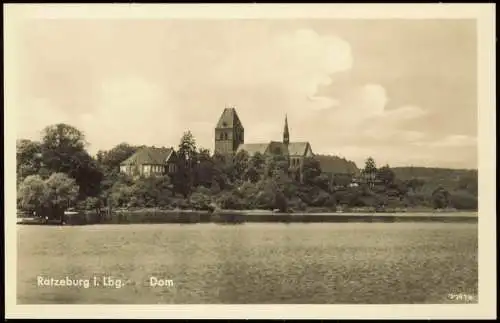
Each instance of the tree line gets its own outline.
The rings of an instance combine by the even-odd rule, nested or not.
[[[93,157],[86,151],[87,144],[83,132],[67,124],[57,124],[44,128],[40,142],[23,139],[17,142],[17,164],[18,208],[39,213],[58,214],[68,207],[100,211],[103,207],[124,208],[179,208],[208,210],[217,208],[226,209],[277,209],[285,212],[311,209],[330,211],[339,209],[368,208],[379,210],[413,207],[477,209],[477,185],[474,193],[474,179],[466,178],[451,190],[438,186],[431,191],[425,190],[426,182],[419,178],[399,179],[388,165],[378,168],[373,158],[368,158],[360,176],[353,174],[329,174],[322,172],[320,162],[313,157],[304,159],[302,172],[291,170],[286,156],[257,154],[250,156],[243,150],[228,161],[223,155],[211,154],[209,150],[197,146],[195,139],[190,131],[183,133],[176,151],[177,172],[169,175],[134,179],[119,171],[119,164],[143,147],[122,143],[107,151],[100,151]]]

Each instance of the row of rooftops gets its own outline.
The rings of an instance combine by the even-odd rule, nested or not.
[[[175,152],[174,148],[143,147],[137,150],[134,154],[121,163],[122,166],[147,165],[164,165],[170,161]],[[346,159],[335,156],[323,155],[314,155],[314,158],[319,161],[322,171],[326,173],[349,174],[359,174],[359,171],[354,162],[348,161]],[[239,150],[245,149],[251,156],[258,152],[262,154],[266,154],[268,148],[273,145],[268,144],[244,144],[240,146]],[[293,150],[288,154],[291,156],[298,156]],[[278,142],[274,142],[283,146],[283,144]],[[308,144],[306,143],[294,143],[297,144]],[[298,147],[302,150],[302,146]]]
[[[281,153],[293,157],[303,157],[307,155],[313,156],[311,146],[309,142],[292,142],[286,143],[275,141],[271,141],[266,143],[244,143],[239,145],[236,152],[244,150],[251,156],[257,153],[264,154],[272,154]],[[121,163],[121,165],[159,165],[167,163],[172,157],[175,151],[173,147],[168,148],[142,147],[137,152]],[[322,170],[329,173],[344,173],[357,174],[359,171],[354,163],[335,156],[319,155],[314,156],[320,163]],[[219,119],[216,128],[222,129],[227,128],[232,128],[236,126],[243,127],[234,107],[228,108],[226,106]],[[285,120],[285,128],[287,128],[287,123]]]

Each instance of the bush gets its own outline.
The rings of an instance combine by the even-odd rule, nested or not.
[[[456,191],[451,194],[451,206],[456,209],[461,210],[477,210],[478,208],[478,198],[471,194],[467,192],[463,191]]]
[[[87,197],[85,200],[81,201],[77,204],[77,209],[84,210],[94,210],[99,209],[103,206],[102,202],[99,198],[95,197]]]
[[[287,212],[288,210],[288,205],[287,200],[285,196],[282,192],[278,192],[275,194],[274,203],[274,207],[280,211],[281,212]]]
[[[288,202],[288,206],[291,211],[302,211],[306,210],[307,206],[301,199],[297,198],[293,198]]]
[[[244,205],[240,199],[234,194],[230,192],[225,192],[217,199],[217,203],[221,209],[227,209],[238,210],[244,208]]]
[[[166,208],[170,207],[172,202],[170,197],[168,195],[164,194],[158,197],[158,204],[157,206],[161,208]]]
[[[335,205],[336,204],[334,199],[331,195],[326,192],[322,190],[319,190],[313,195],[309,205],[311,206],[320,207],[330,207]]]
[[[190,205],[188,201],[184,199],[177,199],[173,201],[172,202],[172,207],[174,208],[186,210],[185,209],[190,209]]]
[[[252,203],[253,206],[258,209],[266,209],[270,210],[274,209],[275,201],[275,195],[273,191],[269,190],[262,190],[264,191],[259,191],[255,197],[255,199]]]
[[[189,201],[192,208],[196,210],[211,210],[211,197],[206,194],[199,192],[194,192],[190,197]]]

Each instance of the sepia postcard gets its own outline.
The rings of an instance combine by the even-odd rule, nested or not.
[[[496,143],[495,5],[485,4],[91,4],[4,4],[5,174],[6,318],[100,318],[337,319],[496,318]]]

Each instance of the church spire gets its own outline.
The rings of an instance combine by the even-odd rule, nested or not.
[[[285,113],[285,122],[283,136],[283,143],[287,145],[289,144],[289,131],[287,119],[287,115]]]

